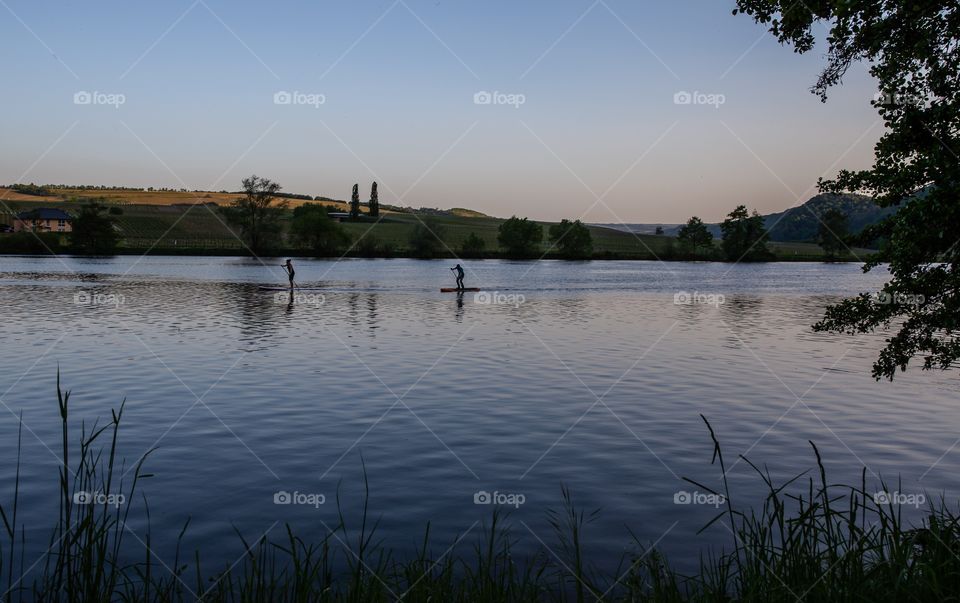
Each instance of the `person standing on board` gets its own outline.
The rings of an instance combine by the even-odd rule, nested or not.
[[[456,277],[457,289],[460,290],[464,289],[463,278],[464,280],[464,271],[459,263],[453,268],[451,268],[452,271],[456,271]]]
[[[295,271],[291,260],[287,259],[285,264],[280,265],[286,270],[289,280],[290,288],[291,292],[294,288],[294,283]]]

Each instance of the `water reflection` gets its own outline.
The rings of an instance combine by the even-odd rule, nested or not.
[[[456,294],[456,308],[454,316],[457,323],[462,323],[463,319],[464,309],[464,292],[459,290]]]
[[[103,416],[125,395],[130,401],[122,443],[128,461],[159,442],[147,488],[157,532],[176,534],[186,516],[195,516],[194,544],[236,560],[234,525],[258,534],[276,520],[300,527],[337,522],[336,509],[273,505],[276,490],[335,493],[341,487],[348,509],[362,502],[364,469],[371,485],[371,510],[382,517],[381,536],[387,545],[416,541],[431,520],[440,540],[451,541],[492,509],[471,504],[476,490],[520,491],[531,503],[513,514],[539,533],[550,533],[542,515],[559,504],[559,484],[568,484],[583,507],[605,509],[591,528],[591,545],[617,553],[625,546],[624,524],[649,543],[661,537],[664,524],[681,523],[661,544],[677,558],[693,558],[704,538],[727,543],[730,533],[693,536],[713,512],[672,504],[680,484],[671,473],[708,481],[717,479],[699,413],[709,417],[730,454],[769,463],[774,477],[790,476],[811,467],[808,439],[817,442],[837,481],[859,478],[860,460],[880,474],[910,478],[921,474],[953,444],[960,419],[955,383],[943,373],[907,374],[892,384],[876,384],[868,371],[883,336],[855,339],[810,333],[825,304],[836,300],[837,270],[790,264],[779,268],[805,290],[776,291],[769,273],[740,267],[724,282],[730,267],[610,263],[538,265],[517,290],[527,263],[475,263],[486,285],[526,296],[522,304],[477,304],[461,291],[452,299],[437,293],[443,263],[397,261],[362,263],[297,262],[305,284],[324,277],[323,301],[257,289],[268,278],[255,263],[233,260],[146,258],[124,277],[133,260],[97,263],[105,272],[80,279],[30,258],[28,270],[1,273],[0,296],[4,325],[0,390],[37,436],[25,439],[27,500],[22,509],[40,520],[57,513],[43,485],[58,463],[43,446],[58,439],[54,381],[59,366],[65,387],[73,390],[77,422]],[[931,492],[952,487],[959,455],[949,453],[922,482]],[[16,415],[0,416],[0,459],[16,458]],[[679,290],[724,291],[724,304],[676,304],[673,296]],[[123,295],[123,305],[76,304],[72,296],[78,292]],[[743,462],[732,474],[747,502],[761,495]],[[0,500],[8,500],[13,462],[0,463]],[[847,288],[864,289],[873,281],[848,281]],[[806,397],[785,415],[796,399],[783,385]],[[860,278],[854,268],[843,279]]]

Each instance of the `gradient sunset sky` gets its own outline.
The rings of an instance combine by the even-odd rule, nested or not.
[[[765,213],[790,207],[811,197],[818,177],[869,166],[882,126],[869,103],[877,89],[862,66],[853,70],[825,104],[808,91],[823,64],[823,43],[806,56],[796,55],[747,17],[730,15],[734,3],[721,0],[648,1],[600,0],[500,1],[429,0],[283,1],[174,0],[159,2],[0,0],[0,69],[5,83],[0,121],[0,182],[95,184],[237,190],[242,177],[253,173],[279,181],[287,192],[348,198],[353,184],[380,181],[380,202],[413,206],[466,207],[503,217],[515,214],[544,220],[581,217],[590,222],[680,222],[695,214],[714,222],[740,202]],[[701,93],[686,105],[680,93]],[[490,104],[481,93],[500,93]]]

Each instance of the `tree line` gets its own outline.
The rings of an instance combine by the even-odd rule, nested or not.
[[[774,257],[768,246],[769,234],[765,226],[764,219],[755,209],[749,213],[745,205],[740,205],[728,214],[720,226],[722,238],[719,248],[714,244],[714,235],[699,217],[693,216],[677,232],[677,241],[683,255],[692,259],[720,259],[736,262],[768,261]],[[848,243],[850,236],[847,215],[837,209],[829,209],[818,217],[819,227],[817,242],[824,251],[827,261],[843,258],[849,250]],[[662,234],[662,229],[658,228],[658,234]]]

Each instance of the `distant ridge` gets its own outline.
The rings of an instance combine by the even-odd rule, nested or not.
[[[788,242],[808,242],[816,240],[819,227],[818,217],[831,209],[837,209],[847,215],[851,233],[856,233],[896,212],[896,207],[881,208],[868,196],[853,194],[821,193],[813,197],[801,205],[781,212],[764,215],[765,224],[773,241]],[[662,227],[664,235],[675,236],[682,224],[642,224],[597,224],[595,225],[638,234],[654,234],[657,227]],[[708,229],[718,238],[721,234],[719,223],[707,224]]]

